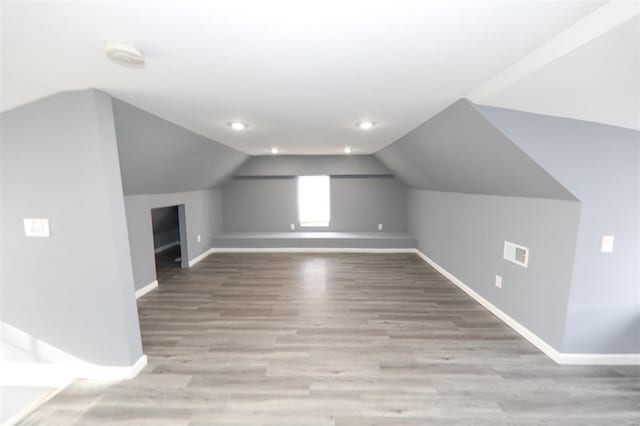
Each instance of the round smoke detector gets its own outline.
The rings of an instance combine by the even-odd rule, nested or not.
[[[111,41],[107,41],[105,44],[105,51],[108,58],[115,63],[126,66],[140,68],[144,66],[145,62],[143,52],[135,47],[126,43]]]

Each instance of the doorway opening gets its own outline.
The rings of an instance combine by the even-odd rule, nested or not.
[[[184,209],[184,205],[169,206],[151,209],[154,250],[156,271],[156,276],[159,283],[165,279],[179,272],[181,268],[188,267],[188,260]]]

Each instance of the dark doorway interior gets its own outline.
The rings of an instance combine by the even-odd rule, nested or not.
[[[179,210],[178,206],[171,206],[167,207],[151,209],[155,258],[157,278],[159,282],[169,277],[178,271],[181,267],[181,258],[182,254],[180,229]]]

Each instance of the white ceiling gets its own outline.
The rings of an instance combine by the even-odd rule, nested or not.
[[[640,18],[636,17],[620,24],[609,31],[535,70],[500,89],[482,96],[472,97],[473,101],[487,105],[603,123],[640,130]]]
[[[63,90],[96,87],[161,117],[250,154],[266,154],[273,145],[286,154],[328,154],[341,152],[346,144],[356,153],[372,153],[387,145],[603,4],[599,2],[535,1],[384,1],[380,0],[258,1],[233,0],[208,2],[2,2],[2,110]],[[142,70],[120,67],[107,60],[102,49],[105,39],[131,42],[146,53],[146,67]],[[249,123],[251,127],[243,132],[233,132],[224,123],[236,119]],[[353,124],[366,118],[379,123],[369,132],[360,131]]]

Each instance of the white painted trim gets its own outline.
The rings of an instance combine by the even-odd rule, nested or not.
[[[211,248],[202,253],[198,256],[193,259],[189,260],[188,264],[190,268],[196,264],[207,257],[213,252]]]
[[[77,378],[108,380],[119,380],[133,378],[143,369],[147,362],[146,355],[142,355],[133,366],[118,366],[100,365],[89,363],[36,338],[27,333],[1,321],[0,327],[2,342],[23,352],[31,359],[19,360],[0,360],[0,385],[15,386],[50,387],[56,387],[65,385],[71,380]]]
[[[20,362],[4,361],[0,363],[0,386],[44,387],[62,387],[68,385],[74,378],[70,370],[70,364],[40,363],[34,362]]]
[[[109,366],[99,365],[82,362],[60,364],[56,363],[14,362],[0,362],[0,385],[5,386],[50,387],[66,386],[73,379],[112,380],[126,380],[134,378],[147,364],[147,355],[143,355],[131,366]]]
[[[158,287],[158,281],[156,280],[139,289],[135,291],[136,300],[137,299],[141,297]]]
[[[640,354],[586,354],[564,353],[559,352],[527,328],[515,320],[463,283],[456,277],[427,256],[418,249],[412,250],[427,263],[466,293],[519,334],[535,346],[555,362],[561,365],[640,365]]]
[[[461,281],[456,277],[420,251],[416,249],[416,253],[427,263],[470,296],[497,317],[509,326],[548,356],[558,363],[560,353],[532,332],[515,320],[506,314],[490,302],[481,296]]]
[[[640,354],[592,354],[570,353],[560,353],[560,358],[558,363],[564,365],[609,365],[640,366]]]
[[[160,253],[169,249],[175,246],[176,246],[180,245],[180,241],[173,241],[173,242],[160,246],[154,249],[155,253],[156,254]]]
[[[0,426],[12,426],[17,425],[20,421],[24,420],[27,416],[63,390],[67,386],[66,384],[56,388],[37,398],[29,403],[25,406],[19,411],[11,417],[3,422]]]

